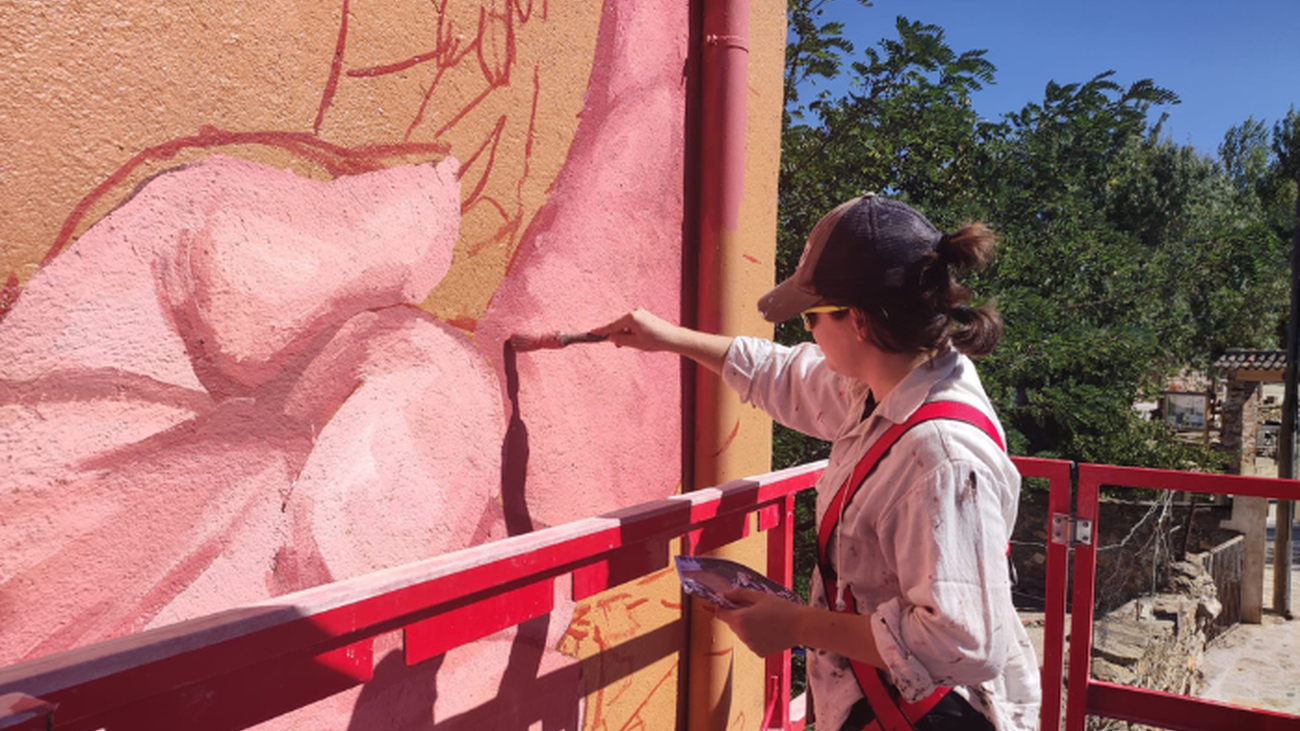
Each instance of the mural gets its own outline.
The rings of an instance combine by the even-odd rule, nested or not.
[[[599,346],[514,354],[509,335],[587,327],[636,305],[675,313],[680,293],[687,7],[667,1],[586,3],[345,0],[338,6],[283,0],[260,4],[130,3],[41,14],[12,4],[0,7],[12,52],[0,80],[13,94],[0,104],[0,200],[6,219],[0,262],[0,663],[12,663],[670,494],[679,487],[681,417],[675,360]],[[593,610],[560,598],[554,614],[408,670],[400,660],[400,634],[376,643],[376,680],[266,725],[279,728],[582,728],[583,666]],[[600,600],[628,617],[622,633],[677,617],[677,606],[620,593]],[[589,718],[634,722],[650,694],[677,690],[659,678],[620,715],[605,709]]]

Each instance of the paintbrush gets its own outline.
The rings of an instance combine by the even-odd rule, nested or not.
[[[509,341],[512,348],[517,352],[523,352],[542,349],[557,349],[562,348],[572,343],[592,343],[604,341],[608,336],[589,332],[573,333],[556,332],[543,335],[513,334]]]

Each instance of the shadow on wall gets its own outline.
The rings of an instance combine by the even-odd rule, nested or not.
[[[520,624],[515,639],[488,639],[479,653],[494,647],[508,655],[503,669],[478,662],[448,662],[448,654],[408,668],[399,653],[391,653],[375,667],[375,677],[363,686],[347,729],[354,731],[389,728],[457,730],[498,729],[505,731],[524,731],[538,727],[560,731],[581,731],[583,688],[580,667],[552,654],[546,645],[548,618],[544,616]],[[454,699],[439,706],[439,693],[473,694],[473,699]],[[448,705],[459,710],[448,713],[437,712]]]
[[[505,380],[505,392],[509,410],[509,416],[502,445],[501,466],[501,501],[508,535],[518,535],[533,531],[532,521],[528,513],[526,494],[526,484],[529,452],[528,429],[522,417],[519,400],[520,383],[516,353],[510,341],[506,340],[502,347],[502,367]]]

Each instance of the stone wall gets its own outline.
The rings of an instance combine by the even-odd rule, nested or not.
[[[1238,534],[1203,552],[1194,554],[1189,553],[1186,559],[1199,563],[1212,577],[1222,609],[1209,630],[1209,639],[1213,639],[1242,621],[1242,590],[1246,550],[1245,535]]]
[[[1214,630],[1214,621],[1221,611],[1213,577],[1198,563],[1183,561],[1171,564],[1167,592],[1135,599],[1102,616],[1094,625],[1092,672],[1093,678],[1125,685],[1184,695],[1197,685],[1200,662],[1206,643]],[[1089,729],[1147,728],[1111,720],[1089,719]]]
[[[1261,388],[1258,382],[1229,379],[1226,385],[1226,392],[1222,411],[1220,439],[1221,448],[1230,460],[1229,474],[1253,474],[1255,463],[1255,435],[1257,430]]]

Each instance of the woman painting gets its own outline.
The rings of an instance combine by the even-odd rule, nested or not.
[[[681,354],[720,374],[741,396],[787,426],[833,443],[828,465],[818,483],[819,569],[813,578],[810,605],[801,605],[743,588],[727,595],[738,607],[716,612],[748,647],[763,656],[796,646],[808,647],[808,675],[818,730],[899,729],[1036,729],[1040,689],[1036,658],[1012,604],[1007,548],[1017,512],[1020,478],[1003,447],[1003,434],[971,359],[991,352],[1001,334],[1001,321],[991,306],[970,307],[971,292],[953,277],[988,263],[994,246],[992,233],[977,223],[946,236],[915,210],[897,201],[870,194],[842,203],[815,225],[796,272],[759,300],[759,309],[767,321],[778,322],[801,315],[815,342],[787,348],[766,340],[699,333],[637,310],[596,331],[619,346]]]

